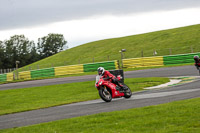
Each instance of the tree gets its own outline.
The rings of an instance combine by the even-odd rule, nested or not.
[[[15,67],[15,63],[16,61],[20,61],[19,67],[20,66],[28,65],[27,64],[30,58],[30,53],[29,55],[31,48],[32,42],[31,42],[23,35],[16,35],[12,36],[9,40],[5,40],[4,44],[5,46],[5,57],[4,64],[6,68],[11,68]]]
[[[19,67],[21,67],[29,64],[39,60],[46,57],[50,56],[59,52],[62,51],[64,46],[67,42],[66,40],[65,42],[64,36],[60,34],[47,34],[49,35],[41,38],[40,37],[38,43],[38,47],[36,47],[34,42],[33,41],[29,41],[24,35],[17,35],[11,36],[9,40],[5,40],[4,42],[0,41],[0,68],[2,69],[13,68],[16,66],[15,62],[18,61],[20,61]]]
[[[56,34],[50,33],[52,34],[48,34],[48,35],[38,39],[38,47],[40,55],[42,58],[46,58],[47,57],[55,54],[63,50],[64,45],[66,45],[67,41],[65,40],[63,35],[61,34]]]
[[[4,68],[13,68],[14,66],[13,67],[14,58],[14,54],[13,53],[14,49],[12,44],[10,40],[5,40],[4,44],[5,46],[5,55],[3,63],[4,61]]]
[[[30,42],[32,43],[32,47],[30,53],[30,57],[28,65],[29,64],[35,62],[39,60],[40,60],[40,55],[39,55],[36,47],[34,42]]]
[[[5,47],[4,49],[3,43],[4,42],[0,41],[0,69],[1,69],[5,66],[3,64],[5,63],[3,63],[5,56],[4,58],[4,53]]]

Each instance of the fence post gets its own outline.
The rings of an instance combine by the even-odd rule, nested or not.
[[[191,45],[190,49],[191,47],[191,53],[194,53],[193,48]]]
[[[16,78],[18,81],[18,68],[16,68]]]
[[[117,60],[118,68],[121,69],[119,60]]]
[[[16,80],[15,76],[15,72],[13,72],[13,80]]]
[[[93,64],[95,60],[93,56]]]
[[[124,52],[120,51],[121,55],[121,67],[123,70],[123,53]]]
[[[172,49],[170,47],[169,52],[169,54],[172,55]]]
[[[143,48],[141,51],[141,57],[143,57]]]
[[[110,58],[109,55],[107,57],[109,62]]]

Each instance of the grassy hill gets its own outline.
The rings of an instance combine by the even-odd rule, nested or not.
[[[88,63],[104,61],[111,60],[118,60],[122,57],[119,52],[120,49],[126,49],[125,58],[131,58],[145,56],[152,56],[155,49],[158,56],[163,55],[188,53],[200,51],[200,24],[195,25],[166,30],[142,34],[117,38],[103,40],[92,42],[75,47],[61,52],[57,54],[39,61],[25,67],[27,68],[31,67],[32,69],[36,69],[39,64],[39,68],[43,68],[67,65]]]

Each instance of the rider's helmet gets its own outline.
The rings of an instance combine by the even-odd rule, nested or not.
[[[198,61],[199,60],[199,56],[197,55],[195,55],[194,58],[195,61]]]
[[[102,76],[103,76],[103,75],[105,71],[106,70],[102,67],[99,67],[97,70],[99,75]]]

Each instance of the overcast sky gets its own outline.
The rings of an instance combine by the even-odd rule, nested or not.
[[[45,36],[49,33],[59,33],[64,35],[70,48],[84,43],[102,39],[124,36],[144,33],[154,31],[190,25],[196,24],[200,24],[200,0],[0,0],[0,40],[2,41],[16,34],[24,34],[30,40],[34,40],[36,43],[38,38]]]

